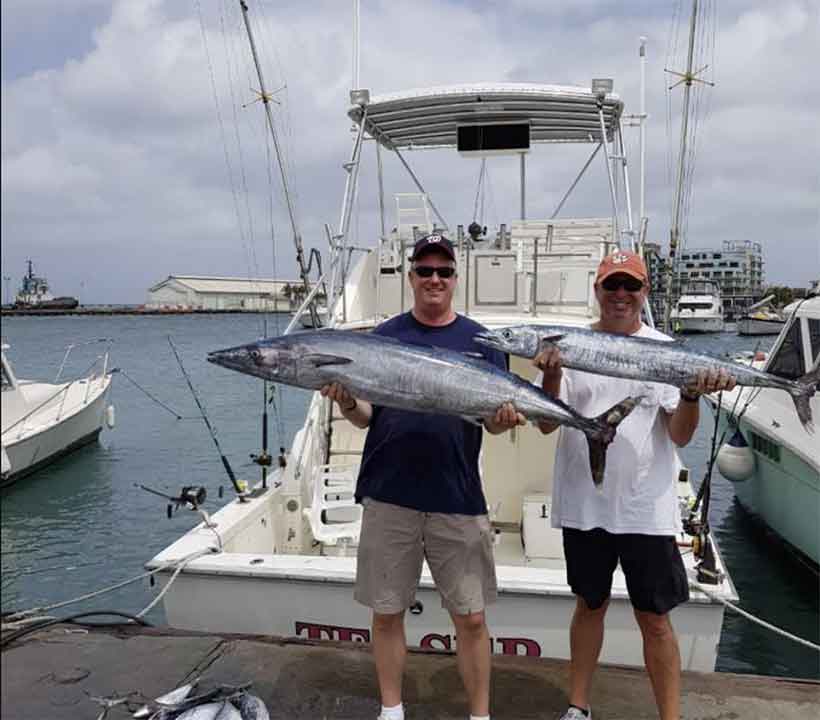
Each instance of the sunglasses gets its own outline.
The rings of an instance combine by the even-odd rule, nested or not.
[[[636,292],[642,289],[644,283],[640,280],[631,276],[619,275],[614,275],[606,278],[601,282],[601,286],[607,291],[614,292],[623,287],[627,292]]]
[[[450,279],[456,272],[455,268],[447,266],[436,267],[434,266],[415,266],[413,270],[420,278],[431,278],[435,272],[440,279]]]

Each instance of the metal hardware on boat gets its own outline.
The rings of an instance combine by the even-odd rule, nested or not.
[[[424,608],[422,601],[416,600],[409,608],[410,613],[414,615],[422,615]]]

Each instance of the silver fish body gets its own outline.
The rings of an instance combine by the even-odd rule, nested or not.
[[[588,372],[622,378],[663,383],[683,388],[693,382],[699,371],[723,370],[735,377],[737,384],[744,386],[778,388],[791,394],[800,419],[807,431],[813,432],[812,415],[809,400],[814,395],[820,376],[818,365],[797,381],[784,378],[704,353],[691,351],[678,343],[563,326],[526,324],[507,327],[478,334],[475,338],[476,342],[518,356],[534,358],[546,344],[555,345],[560,351],[563,365]]]
[[[617,425],[639,402],[640,398],[628,398],[597,418],[585,418],[563,402],[552,398],[534,385],[485,361],[452,350],[412,345],[374,334],[349,331],[321,330],[283,336],[210,353],[208,361],[271,381],[316,390],[332,382],[340,382],[355,396],[378,405],[414,411],[455,415],[466,419],[491,418],[503,403],[510,402],[528,419],[536,422],[542,420],[574,427],[584,432],[590,444],[591,469],[596,485],[602,480],[605,448],[613,439]]]

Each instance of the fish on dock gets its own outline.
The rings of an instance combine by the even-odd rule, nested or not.
[[[815,394],[820,377],[820,361],[816,362],[811,370],[796,381],[761,371],[750,366],[726,360],[701,352],[690,351],[682,343],[609,333],[582,328],[552,325],[521,324],[483,332],[476,335],[475,340],[480,344],[522,357],[533,358],[547,345],[554,345],[559,349],[563,366],[587,372],[628,379],[663,383],[683,388],[692,383],[700,371],[724,371],[735,377],[737,385],[782,389],[790,394],[803,427],[810,433],[815,432],[809,399]]]
[[[599,487],[604,476],[606,448],[614,439],[617,426],[640,403],[641,397],[628,397],[597,417],[584,417],[566,404],[516,375],[501,370],[485,360],[452,350],[408,344],[372,333],[338,330],[320,330],[286,335],[209,353],[208,362],[275,382],[315,390],[333,382],[341,383],[352,395],[377,405],[412,411],[435,413],[457,416],[471,422],[493,417],[502,404],[510,401],[525,418],[533,422],[544,421],[575,427],[586,435],[593,481]]]

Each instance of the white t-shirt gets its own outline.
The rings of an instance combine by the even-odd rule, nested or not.
[[[595,488],[591,475],[586,436],[579,430],[562,425],[555,459],[552,501],[552,526],[582,529],[602,528],[612,533],[637,533],[653,535],[674,535],[682,531],[677,495],[677,479],[681,465],[663,417],[664,411],[674,413],[679,401],[679,389],[666,384],[622,379],[563,368],[560,398],[582,415],[594,418],[628,396],[643,395],[644,399],[618,427],[616,437],[606,452],[606,468],[601,491]],[[643,324],[633,336],[664,340],[671,338]],[[540,387],[541,375],[535,381]]]

